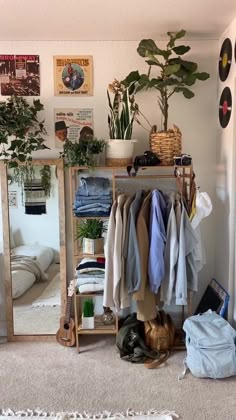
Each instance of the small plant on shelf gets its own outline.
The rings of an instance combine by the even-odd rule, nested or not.
[[[77,229],[75,237],[75,240],[81,239],[83,246],[83,253],[93,254],[102,253],[104,248],[104,242],[103,233],[105,233],[107,229],[102,220],[98,219],[87,219],[77,225]]]
[[[63,151],[60,156],[65,159],[65,166],[69,167],[74,166],[86,166],[91,169],[92,169],[96,166],[96,162],[98,157],[100,153],[102,153],[105,145],[105,141],[95,139],[81,141],[78,143],[74,143],[67,139],[63,146]]]
[[[94,317],[94,303],[92,299],[87,299],[84,301],[83,308],[83,317]]]
[[[83,304],[82,323],[82,328],[85,329],[94,329],[94,303],[93,299],[86,299]]]

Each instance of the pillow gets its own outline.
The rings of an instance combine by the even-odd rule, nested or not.
[[[10,226],[10,248],[12,249],[16,247],[13,234],[12,229]]]

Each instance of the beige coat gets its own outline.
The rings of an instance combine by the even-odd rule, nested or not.
[[[155,318],[157,314],[156,301],[156,295],[150,291],[149,283],[148,278],[148,268],[149,246],[149,220],[150,210],[151,194],[150,192],[144,200],[138,215],[136,228],[139,251],[140,255],[141,273],[141,286],[138,292],[133,293],[133,297],[137,302],[137,319],[144,321],[150,320]]]

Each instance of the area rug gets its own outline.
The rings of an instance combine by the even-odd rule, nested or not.
[[[146,412],[136,412],[133,410],[129,409],[124,412],[114,413],[107,411],[96,413],[95,414],[83,412],[84,413],[74,412],[48,412],[38,409],[34,410],[18,411],[0,409],[0,420],[15,420],[18,418],[27,417],[28,419],[41,420],[44,418],[48,418],[51,420],[56,419],[54,420],[86,419],[90,419],[97,420],[101,419],[118,420],[124,419],[130,420],[131,418],[134,420],[173,420],[180,417],[173,411],[167,411],[169,410],[159,411],[153,409]]]
[[[60,273],[57,273],[51,281],[49,285],[45,288],[41,295],[32,303],[31,307],[42,307],[49,306],[51,307],[60,306],[61,302],[60,289]]]

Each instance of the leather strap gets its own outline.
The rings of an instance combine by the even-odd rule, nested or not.
[[[145,361],[144,366],[149,369],[157,368],[159,366],[163,363],[168,359],[169,355],[170,354],[168,350],[166,351],[161,352],[160,358],[155,360],[153,360]]]

